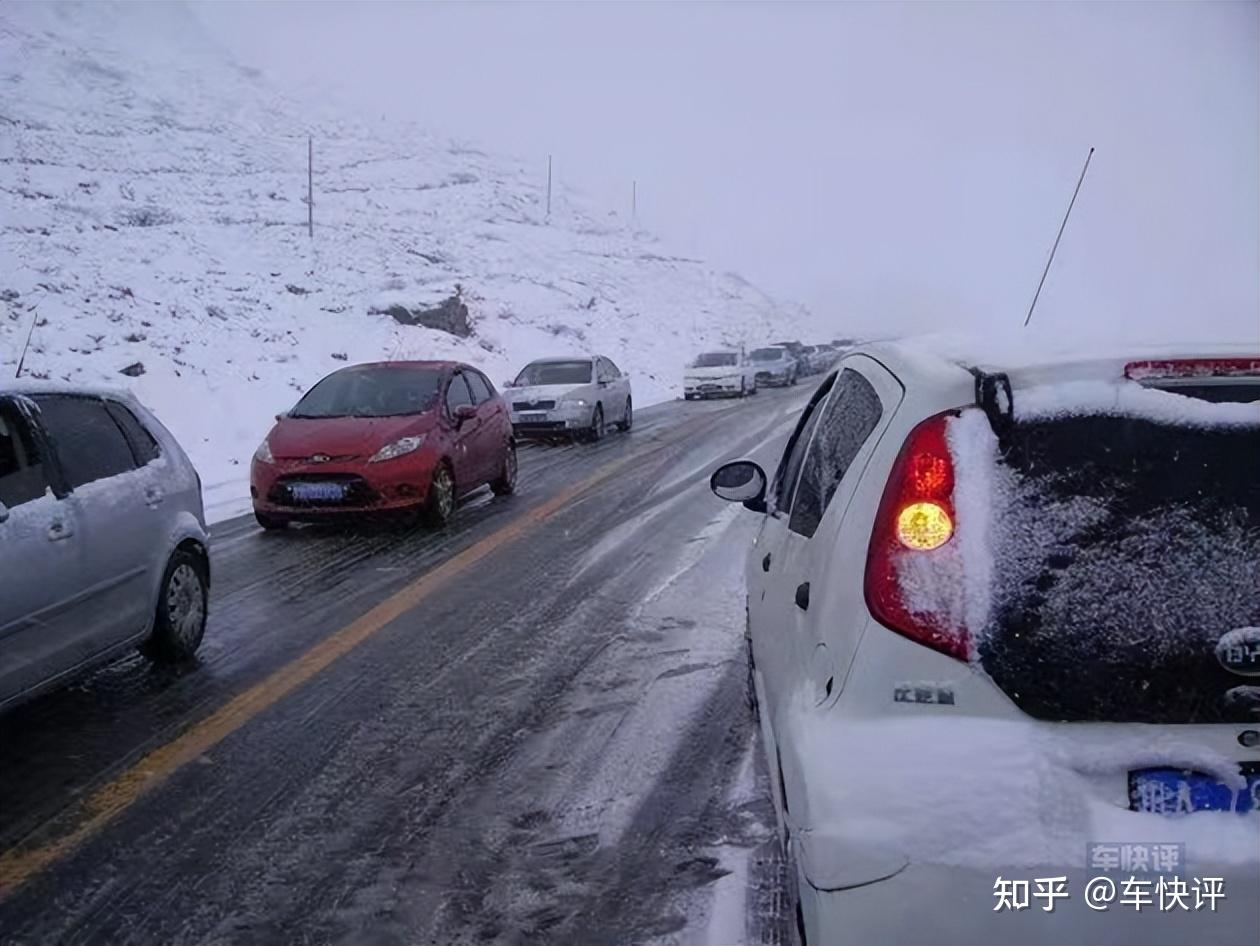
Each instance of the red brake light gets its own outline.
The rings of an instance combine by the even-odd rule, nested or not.
[[[1243,357],[1239,358],[1197,358],[1135,361],[1127,364],[1124,371],[1125,377],[1132,380],[1140,380],[1166,378],[1231,377],[1260,376],[1260,357]]]
[[[954,504],[954,466],[946,439],[946,423],[958,413],[950,411],[930,417],[912,429],[892,469],[877,514],[868,555],[865,577],[865,594],[868,608],[876,620],[902,635],[958,659],[968,659],[969,641],[966,628],[952,627],[938,615],[911,610],[902,591],[897,567],[904,557],[949,554],[941,551],[952,539],[956,530],[956,512]]]

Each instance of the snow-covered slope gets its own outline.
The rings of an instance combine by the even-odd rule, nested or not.
[[[183,440],[216,497],[242,494],[247,459],[272,419],[318,378],[347,361],[429,356],[468,360],[500,381],[532,357],[578,351],[606,352],[630,373],[640,405],[677,395],[684,361],[702,348],[809,335],[809,316],[799,307],[778,304],[744,281],[675,255],[620,219],[561,189],[545,214],[545,171],[408,128],[319,111],[318,104],[287,100],[205,38],[194,14],[179,4],[0,3],[0,377],[12,377],[28,329],[35,327],[22,375],[130,386]],[[465,340],[372,313],[393,304],[428,307],[458,292],[468,307],[475,333]],[[307,133],[314,137],[314,237],[307,236]],[[142,375],[119,374],[138,362]]]

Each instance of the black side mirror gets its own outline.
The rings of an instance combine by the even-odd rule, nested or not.
[[[740,502],[750,510],[763,513],[767,511],[766,500],[767,478],[761,467],[755,462],[748,460],[740,460],[725,464],[714,471],[710,479],[710,489],[717,497],[727,501]]]

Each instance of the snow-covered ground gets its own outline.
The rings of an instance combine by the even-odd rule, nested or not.
[[[34,329],[22,376],[128,386],[170,427],[190,452],[205,481],[212,517],[240,510],[249,456],[273,419],[318,378],[347,362],[396,358],[455,358],[475,363],[500,382],[532,357],[581,351],[605,352],[631,375],[637,404],[647,404],[679,395],[682,365],[700,349],[814,335],[812,316],[799,306],[776,302],[742,279],[676,255],[628,222],[559,187],[546,214],[546,171],[414,128],[332,113],[317,103],[288,100],[206,38],[194,14],[180,4],[85,3],[0,5],[0,377],[12,378],[28,332]],[[372,313],[392,305],[428,308],[457,293],[467,306],[474,332],[462,339]],[[314,237],[307,234],[307,133],[314,138]]]

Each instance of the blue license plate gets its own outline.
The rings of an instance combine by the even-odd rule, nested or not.
[[[293,499],[301,501],[342,501],[345,496],[345,486],[340,483],[293,483],[290,488]]]
[[[1175,816],[1200,811],[1234,811],[1242,813],[1260,809],[1260,768],[1249,764],[1242,769],[1247,786],[1239,792],[1208,774],[1189,770],[1164,767],[1130,771],[1129,780],[1130,806],[1131,810]]]

